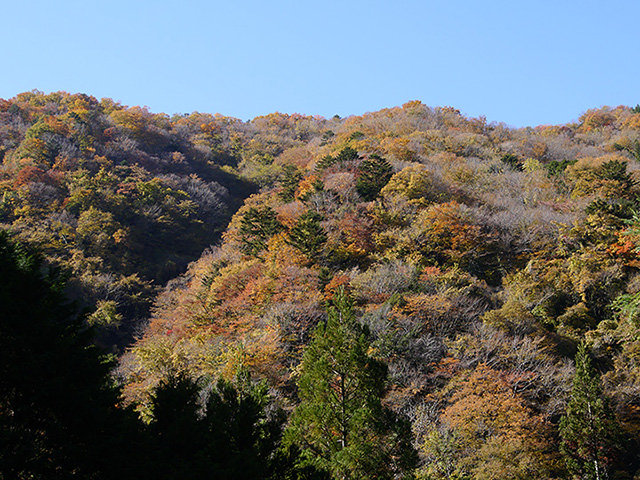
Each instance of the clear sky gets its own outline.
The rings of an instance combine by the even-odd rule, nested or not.
[[[272,112],[299,113],[329,117],[358,115],[418,99],[430,106],[453,106],[468,116],[486,116],[488,120],[519,127],[572,122],[590,107],[640,104],[640,1],[540,0],[533,1],[393,0],[256,1],[178,0],[34,0],[6,0],[2,5],[0,98],[9,98],[27,90],[82,92],[99,98],[109,97],[126,105],[147,106],[151,111],[168,113],[215,112],[245,120]]]

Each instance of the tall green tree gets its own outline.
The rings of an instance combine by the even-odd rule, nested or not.
[[[359,167],[359,175],[356,182],[356,189],[362,198],[367,201],[371,201],[378,197],[381,191],[387,184],[391,178],[393,173],[392,168],[388,161],[381,157],[374,154],[368,159],[362,161]]]
[[[299,183],[303,176],[299,169],[295,166],[291,164],[285,164],[282,168],[282,173],[280,181],[281,190],[278,195],[282,201],[287,202],[293,201],[295,192],[298,187]]]
[[[619,429],[608,400],[603,391],[599,374],[595,370],[584,343],[579,346],[575,359],[576,368],[571,396],[565,413],[560,422],[561,450],[569,471],[578,478],[585,480],[604,480],[609,478],[609,471],[614,459],[619,441]]]
[[[342,290],[334,296],[333,305],[329,308],[327,321],[319,326],[311,343],[306,350],[301,364],[298,385],[301,402],[295,411],[287,435],[289,442],[297,445],[302,449],[308,463],[329,472],[334,479],[390,479],[409,472],[415,464],[416,454],[411,444],[411,435],[407,423],[381,405],[387,379],[387,370],[385,364],[369,355],[370,344],[365,331],[356,320],[352,302]]]
[[[265,249],[268,239],[282,230],[282,224],[278,221],[276,212],[269,206],[254,208],[256,207],[249,208],[242,218],[239,231],[243,251],[249,255],[258,256],[261,251]]]
[[[302,214],[288,233],[287,243],[293,246],[302,252],[310,258],[317,261],[322,254],[324,246],[327,240],[327,236],[320,223],[323,219],[322,215],[310,210]]]

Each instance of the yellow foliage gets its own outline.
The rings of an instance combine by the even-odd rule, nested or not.
[[[386,186],[382,189],[381,194],[384,198],[399,196],[403,197],[411,204],[422,206],[429,204],[434,200],[433,181],[433,175],[427,167],[421,164],[415,164],[406,167],[398,173],[394,174]]]
[[[403,137],[386,137],[381,141],[381,146],[384,150],[386,155],[401,161],[408,162],[412,162],[416,160],[416,153],[409,148],[410,142],[409,138]]]
[[[566,172],[567,180],[573,185],[571,196],[575,198],[586,196],[598,193],[606,198],[616,196],[624,196],[629,192],[621,192],[620,187],[617,182],[610,180],[604,180],[599,177],[597,171],[604,164],[611,161],[616,161],[626,163],[627,159],[617,154],[609,154],[598,158],[588,157],[584,157],[580,159],[574,164],[567,167]]]
[[[579,118],[582,124],[580,129],[585,132],[605,127],[614,123],[617,118],[611,112],[609,107],[604,107],[600,109],[590,109]]]
[[[441,421],[455,431],[463,454],[459,461],[463,469],[473,474],[474,478],[492,480],[511,479],[548,478],[550,464],[554,459],[549,440],[549,426],[543,418],[533,413],[513,391],[501,373],[483,365],[479,365],[471,374],[460,382],[441,416]]]
[[[630,116],[623,122],[622,127],[628,129],[640,130],[640,114],[634,114]]]
[[[298,249],[288,244],[287,239],[288,237],[286,232],[282,232],[273,236],[267,243],[267,252],[263,255],[265,265],[267,265],[271,272],[277,271],[278,269],[294,265],[303,266],[309,264],[309,258]]]
[[[319,180],[318,176],[314,175],[309,175],[301,180],[295,195],[295,198],[298,199],[305,198],[305,196],[316,191],[316,187],[315,185]]]

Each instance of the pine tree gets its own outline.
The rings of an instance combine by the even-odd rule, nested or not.
[[[568,468],[571,473],[585,480],[603,480],[608,478],[608,470],[612,463],[618,440],[618,427],[612,410],[609,405],[608,398],[604,395],[599,376],[593,366],[585,345],[581,344],[575,357],[576,371],[574,376],[572,393],[565,413],[560,422],[561,450]]]
[[[294,165],[286,164],[282,168],[283,172],[280,181],[281,189],[278,195],[283,202],[290,202],[294,200],[295,192],[303,175]]]
[[[359,176],[356,183],[356,189],[362,198],[367,201],[371,201],[378,197],[379,193],[388,183],[392,176],[392,167],[385,159],[377,155],[372,155],[369,159],[362,161],[359,167]]]
[[[258,256],[262,250],[266,249],[266,244],[269,238],[282,230],[282,225],[277,219],[276,212],[268,206],[258,208],[250,208],[242,218],[239,230],[242,250],[249,255]]]
[[[320,223],[323,217],[318,213],[311,211],[307,211],[299,217],[296,223],[289,232],[287,242],[288,243],[302,252],[310,258],[317,261],[320,257],[327,239],[327,236]]]
[[[407,423],[397,418],[390,410],[383,408],[381,401],[385,388],[387,373],[385,364],[368,355],[369,345],[366,333],[356,320],[352,303],[343,291],[338,291],[333,300],[333,306],[329,309],[327,322],[319,326],[303,357],[298,384],[301,402],[294,414],[287,435],[290,443],[299,445],[310,464],[330,472],[333,479],[389,479],[413,467],[415,462],[415,452],[411,445],[411,435]]]
[[[153,418],[149,428],[152,443],[148,453],[147,478],[162,480],[186,479],[249,480],[325,480],[311,468],[297,467],[298,453],[295,449],[281,450],[282,426],[286,418],[284,412],[275,405],[265,382],[252,382],[248,371],[241,369],[234,382],[220,379],[212,385],[207,386],[180,374],[169,377],[155,389],[152,398],[152,408]]]

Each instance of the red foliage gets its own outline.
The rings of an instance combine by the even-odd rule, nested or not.
[[[39,168],[31,165],[27,165],[20,170],[16,176],[14,182],[14,188],[18,188],[29,183],[34,182],[44,182],[46,178],[46,172]]]

